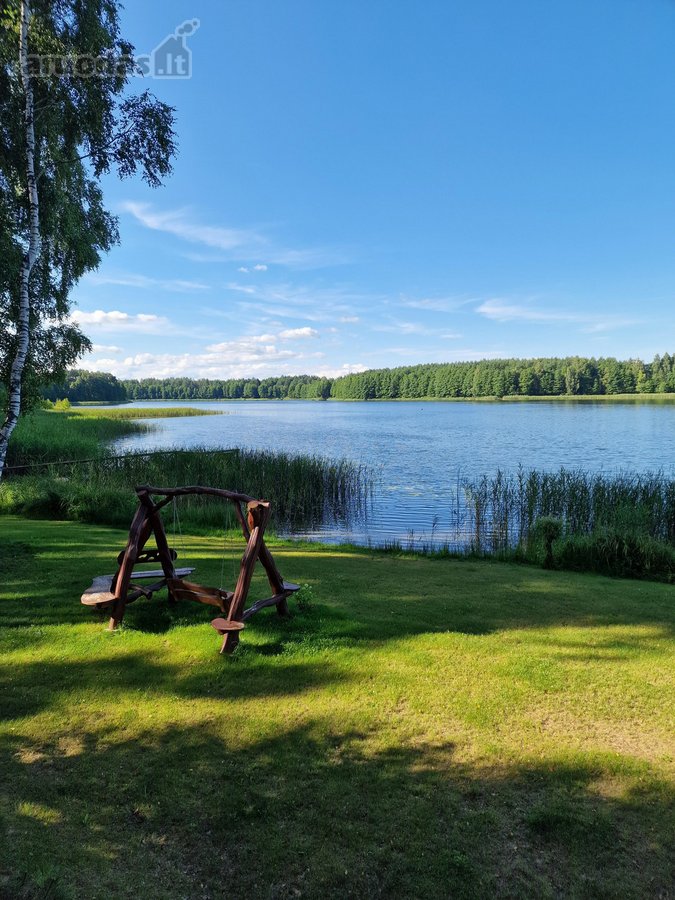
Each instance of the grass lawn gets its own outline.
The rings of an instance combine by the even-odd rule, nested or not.
[[[674,897],[672,836],[675,829],[673,586],[532,569],[501,563],[401,558],[308,545],[274,547],[284,577],[311,586],[312,604],[285,622],[267,609],[252,620],[234,657],[222,658],[206,607],[142,600],[130,607],[122,631],[107,634],[102,620],[78,602],[93,575],[109,572],[126,535],[108,528],[3,517],[0,524],[0,896],[15,898],[293,898]],[[186,553],[203,583],[232,582],[241,544],[228,543],[222,567],[222,540],[187,537]]]

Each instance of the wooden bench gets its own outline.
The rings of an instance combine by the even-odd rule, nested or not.
[[[283,580],[264,540],[264,535],[271,513],[270,503],[236,492],[201,486],[162,488],[144,485],[135,488],[140,503],[130,527],[127,547],[117,556],[118,568],[114,575],[97,576],[81,597],[82,605],[110,611],[109,629],[113,630],[122,621],[126,606],[140,597],[151,598],[155,592],[167,586],[170,601],[187,599],[216,607],[222,615],[212,621],[212,626],[223,637],[221,653],[232,653],[239,642],[239,633],[244,629],[246,620],[264,607],[275,606],[280,616],[288,615],[287,599],[299,589],[299,585]],[[176,568],[174,564],[177,557],[176,551],[169,547],[160,512],[169,503],[176,503],[177,497],[203,495],[220,498],[232,504],[246,544],[235,588],[230,591],[186,581],[183,577],[195,571],[192,567]],[[245,606],[255,566],[259,562],[265,570],[273,595]],[[136,568],[140,563],[159,562],[162,569],[141,571]],[[144,549],[151,534],[155,537],[156,549]],[[147,587],[136,583],[144,579],[157,579]]]
[[[111,605],[117,598],[111,587],[115,574],[95,576],[91,586],[81,595],[81,604],[103,609]],[[162,569],[132,572],[132,580],[153,578],[158,580],[147,588],[131,584],[131,589],[127,596],[127,604],[143,596],[150,599],[153,593],[160,590],[166,586],[168,581]],[[192,574],[194,567],[183,567],[175,570],[176,576],[181,577]]]

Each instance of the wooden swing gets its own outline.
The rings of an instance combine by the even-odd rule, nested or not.
[[[223,638],[220,653],[232,653],[239,642],[239,633],[249,618],[263,608],[274,605],[280,615],[288,615],[287,599],[300,587],[283,580],[264,541],[264,533],[269,521],[271,510],[269,502],[238,493],[215,488],[198,486],[171,488],[140,486],[135,488],[140,504],[131,524],[126,548],[117,556],[118,569],[114,575],[98,576],[80,598],[83,604],[110,611],[109,631],[115,629],[122,620],[127,605],[142,596],[149,599],[157,591],[167,586],[171,602],[188,599],[218,608],[223,615],[212,620],[211,625]],[[185,495],[208,495],[222,498],[232,504],[247,544],[241,562],[236,586],[232,592],[183,580],[195,570],[191,567],[177,568],[173,565],[178,555],[169,545],[159,512],[166,505]],[[266,572],[273,595],[244,608],[255,566],[258,559]],[[148,562],[160,562],[161,569],[150,571],[134,571],[135,566]],[[155,536],[156,550],[143,550],[151,534]],[[138,579],[155,579],[149,587],[132,583]]]

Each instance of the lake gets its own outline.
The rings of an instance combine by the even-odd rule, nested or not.
[[[299,536],[377,545],[396,540],[405,543],[430,540],[462,544],[461,529],[454,515],[463,480],[517,470],[518,466],[550,471],[564,467],[606,472],[632,470],[673,472],[675,441],[675,404],[592,401],[484,402],[447,402],[185,401],[144,401],[129,405],[138,407],[189,406],[218,410],[227,415],[149,420],[156,430],[122,439],[116,445],[116,451],[201,447],[216,448],[238,447],[271,449],[346,458],[371,467],[377,480],[368,517],[345,526],[327,523]],[[246,485],[225,486],[246,490]]]

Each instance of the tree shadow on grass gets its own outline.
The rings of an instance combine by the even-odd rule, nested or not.
[[[122,696],[127,704],[133,692],[155,695],[159,703],[168,698],[221,700],[266,699],[273,703],[275,698],[300,694],[338,682],[344,684],[348,677],[341,668],[323,660],[314,663],[295,659],[285,659],[283,667],[245,663],[254,653],[243,654],[240,658],[221,659],[215,652],[197,666],[185,665],[185,659],[173,663],[165,656],[154,660],[149,652],[129,651],[115,655],[99,655],[95,650],[89,659],[41,660],[30,662],[0,664],[0,721],[17,720],[47,710],[60,708],[61,703],[78,694],[82,697],[89,696],[113,710]]]
[[[674,796],[672,788],[644,773],[613,795],[598,787],[613,772],[598,765],[532,764],[483,770],[459,761],[453,743],[378,745],[377,736],[316,722],[282,730],[248,745],[211,725],[143,731],[126,740],[122,733],[72,732],[59,742],[33,741],[14,733],[0,741],[4,840],[0,845],[0,871],[6,897],[72,896],[94,898],[111,896],[277,898],[561,897],[668,897],[673,887],[668,851]]]

